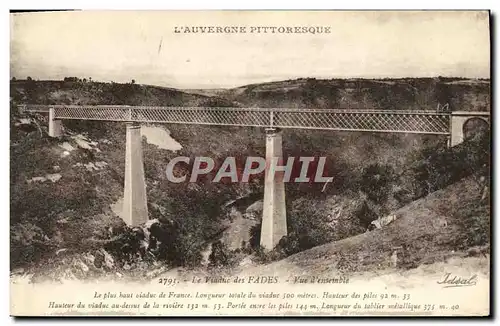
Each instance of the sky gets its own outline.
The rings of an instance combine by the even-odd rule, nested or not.
[[[61,79],[69,75],[101,81],[130,82],[133,78],[137,83],[182,88],[208,88],[235,87],[253,83],[309,77],[322,78],[345,78],[426,77],[447,76],[477,78],[490,78],[490,51],[489,18],[487,12],[441,12],[421,11],[417,12],[275,11],[82,11],[78,12],[58,12],[11,14],[11,55],[10,62],[11,76],[24,79],[29,76],[35,79]],[[209,27],[232,27],[245,30],[237,33],[186,33],[186,29]],[[279,33],[278,27],[285,29],[319,28],[324,33]],[[276,27],[276,33],[264,33],[262,27]]]

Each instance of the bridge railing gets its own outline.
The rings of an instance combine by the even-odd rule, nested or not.
[[[406,133],[449,134],[450,112],[429,111],[346,109],[328,109],[324,110],[312,109],[264,108],[239,108],[171,107],[135,106],[114,106],[110,105],[98,106],[56,105],[51,106],[31,105],[24,105],[23,110],[29,112],[48,112],[50,108],[54,108],[54,119],[114,121],[152,123],[168,123],[210,125],[243,126],[277,128],[316,129],[322,130],[396,132]]]

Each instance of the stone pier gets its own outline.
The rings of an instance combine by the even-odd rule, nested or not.
[[[55,109],[53,108],[49,108],[49,136],[52,137],[58,137],[62,135],[62,121],[60,120],[55,119]]]
[[[274,172],[270,168],[274,159],[279,166],[283,166],[282,139],[281,131],[278,129],[271,128],[266,130],[266,167],[264,193],[263,210],[260,246],[268,250],[272,250],[283,236],[287,235],[287,228],[286,211],[284,175],[284,171],[275,171],[273,179],[269,174]]]
[[[478,118],[483,120],[489,124],[489,112],[483,112],[461,111],[455,111],[451,113],[450,128],[450,137],[448,146],[451,147],[455,146],[463,142],[465,137],[464,136],[464,126],[466,122],[470,119],[474,118]]]
[[[126,144],[125,175],[124,197],[123,206],[123,220],[130,226],[137,226],[149,220],[148,214],[146,190],[146,185],[144,173],[142,146],[141,126],[133,123],[127,123],[126,132]]]

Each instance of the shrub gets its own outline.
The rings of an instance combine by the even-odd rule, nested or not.
[[[276,247],[276,251],[281,252],[285,257],[299,252],[303,250],[304,243],[310,242],[305,240],[303,236],[302,240],[295,232],[291,232],[290,234],[281,238],[277,246]],[[305,245],[306,247],[309,245]]]
[[[488,133],[483,133],[452,148],[440,147],[432,147],[417,151],[411,155],[409,167],[402,175],[403,183],[403,187],[410,190],[413,195],[411,199],[415,200],[437,190],[441,189],[465,177],[476,174],[489,177],[490,161],[490,142]]]
[[[212,267],[218,267],[225,266],[229,265],[230,258],[230,254],[231,254],[226,245],[220,241],[217,241],[212,244],[212,250],[210,255],[209,256],[209,266]]]
[[[367,198],[379,204],[384,204],[388,199],[388,197],[391,191],[391,187],[395,177],[395,173],[393,167],[389,165],[384,165],[377,163],[370,165],[363,169],[359,189],[366,194]]]
[[[249,233],[250,233],[249,246],[251,249],[256,250],[260,247],[260,237],[262,224],[261,222],[251,227]]]
[[[48,254],[54,247],[52,242],[43,231],[40,227],[30,223],[26,223],[22,224],[17,224],[12,226],[10,230],[10,246],[11,266],[13,267],[18,266],[28,261],[38,260]]]
[[[481,246],[490,243],[490,205],[479,205],[477,201],[470,201],[460,210],[455,218],[460,230],[459,230],[458,235],[455,239],[455,245],[460,249],[467,249],[474,246]]]

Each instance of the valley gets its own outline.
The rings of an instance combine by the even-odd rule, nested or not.
[[[147,85],[72,81],[16,81],[11,83],[11,158],[16,163],[11,165],[11,274],[16,277],[27,277],[33,282],[64,279],[156,277],[180,272],[189,275],[210,275],[219,273],[259,275],[276,273],[276,267],[298,276],[306,272],[326,280],[334,278],[330,273],[337,271],[348,274],[393,270],[414,270],[426,264],[438,264],[451,259],[467,259],[472,248],[483,248],[489,244],[489,134],[472,135],[461,145],[448,149],[442,136],[403,135],[297,130],[283,130],[284,156],[326,156],[325,175],[333,176],[333,182],[287,183],[288,236],[278,248],[266,253],[259,250],[259,238],[263,179],[256,178],[247,183],[212,183],[216,171],[195,183],[171,183],[165,173],[168,163],[177,156],[210,156],[219,166],[231,155],[241,162],[248,156],[265,157],[264,130],[253,128],[143,124],[142,132],[150,221],[139,230],[127,228],[120,217],[124,172],[124,126],[114,123],[76,121],[66,124],[66,134],[60,139],[50,139],[39,116],[19,116],[15,104],[89,104],[197,106],[304,107],[313,108],[344,107],[422,109],[435,109],[439,104],[481,111],[489,109],[489,82],[483,80],[467,81],[459,79],[424,78],[418,79],[370,80],[355,79],[337,80],[302,79],[252,85],[217,91],[184,91]],[[395,215],[390,224],[366,233],[372,221]],[[180,174],[191,175],[192,162],[179,167]],[[27,123],[19,124],[20,119],[29,119]]]

